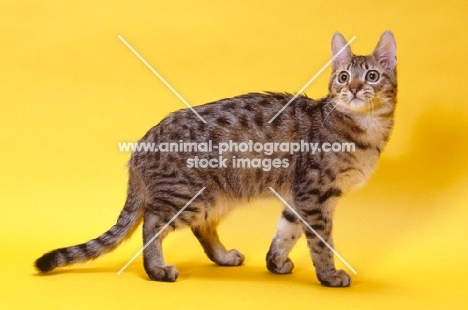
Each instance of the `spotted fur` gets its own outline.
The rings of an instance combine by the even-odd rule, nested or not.
[[[150,279],[161,281],[175,281],[178,276],[177,268],[165,263],[162,252],[162,241],[169,232],[182,227],[190,227],[211,261],[224,266],[235,266],[243,264],[244,256],[236,250],[227,250],[219,240],[216,228],[220,220],[229,210],[250,199],[275,197],[269,187],[275,189],[326,242],[332,245],[332,216],[337,199],[351,189],[364,183],[372,172],[391,132],[397,89],[395,43],[392,32],[384,32],[371,56],[354,56],[348,46],[338,55],[347,42],[338,32],[332,39],[333,69],[330,79],[328,96],[317,101],[301,95],[270,123],[268,121],[291,100],[292,95],[279,93],[252,93],[199,106],[194,109],[207,123],[202,122],[190,109],[174,112],[148,131],[139,142],[157,143],[179,141],[206,142],[210,139],[214,145],[232,140],[239,143],[251,140],[259,143],[304,141],[317,143],[332,142],[353,142],[356,148],[354,152],[300,152],[296,153],[278,152],[270,156],[260,153],[243,153],[234,150],[223,155],[227,158],[256,158],[275,157],[288,162],[288,166],[266,171],[260,168],[240,169],[229,165],[224,169],[206,168],[189,168],[186,160],[195,156],[207,159],[218,158],[218,152],[134,152],[129,162],[129,179],[127,200],[115,226],[99,237],[83,244],[55,250],[43,255],[35,264],[38,270],[43,272],[96,258],[116,248],[143,220],[143,242],[150,245],[144,249],[144,267]],[[349,286],[352,280],[344,271],[335,269],[332,251],[289,210],[285,207],[266,258],[268,268],[272,273],[282,274],[292,272],[294,265],[287,256],[301,235],[305,234],[318,279],[325,286]],[[160,231],[202,187],[206,188],[164,231]]]

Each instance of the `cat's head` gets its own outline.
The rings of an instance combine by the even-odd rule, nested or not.
[[[397,89],[396,70],[396,46],[393,34],[389,31],[385,31],[382,35],[374,51],[369,56],[357,56],[352,53],[351,49],[344,38],[340,33],[335,33],[332,40],[332,53],[334,58],[332,62],[333,71],[330,79],[329,88],[329,93],[331,98],[338,109],[344,111],[351,111],[359,113],[387,113],[393,111]]]

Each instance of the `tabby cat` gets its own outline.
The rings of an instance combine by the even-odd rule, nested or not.
[[[222,217],[232,208],[253,198],[275,197],[272,188],[296,211],[297,216],[286,204],[266,258],[268,271],[278,274],[291,273],[294,266],[288,255],[298,239],[304,232],[317,276],[322,285],[335,287],[349,286],[352,280],[346,272],[335,268],[333,253],[324,241],[332,246],[332,214],[338,198],[344,193],[364,183],[374,169],[380,154],[388,139],[392,128],[397,89],[396,72],[396,47],[393,34],[388,31],[383,33],[374,51],[369,56],[355,56],[343,36],[337,32],[332,39],[332,73],[330,79],[328,96],[319,100],[313,100],[304,95],[299,96],[275,118],[274,117],[294,96],[281,93],[252,93],[199,106],[193,110],[185,109],[172,113],[148,131],[139,143],[148,143],[160,146],[185,142],[210,143],[210,150],[193,149],[186,151],[166,151],[160,150],[134,151],[129,162],[129,178],[127,199],[115,225],[102,235],[83,244],[53,250],[36,260],[35,265],[40,272],[48,272],[56,268],[94,259],[114,249],[133,233],[143,220],[143,240],[146,247],[143,252],[144,267],[150,279],[171,282],[177,280],[178,272],[175,266],[165,264],[162,251],[162,241],[169,232],[188,225],[201,244],[210,260],[221,266],[238,266],[244,262],[244,255],[233,249],[227,250],[219,240],[217,226]],[[239,150],[240,143],[263,144],[274,142],[276,146],[299,141],[303,144],[351,143],[355,146],[354,151],[343,152],[302,150],[297,152],[282,148],[271,153]],[[217,149],[222,143],[231,145],[239,144],[222,153]],[[265,163],[265,159],[271,159],[269,167],[253,165],[260,162]],[[318,238],[311,228],[324,239]],[[304,224],[297,215],[309,224]]]

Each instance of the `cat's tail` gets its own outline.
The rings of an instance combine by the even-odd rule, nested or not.
[[[125,239],[129,238],[139,225],[141,221],[145,202],[145,190],[140,178],[134,173],[130,172],[130,176],[127,199],[124,207],[119,216],[116,224],[111,228],[100,236],[85,243],[64,248],[60,248],[47,253],[35,261],[35,266],[39,271],[44,273],[51,271],[56,268],[78,263],[82,263],[99,257],[113,250],[121,244]]]

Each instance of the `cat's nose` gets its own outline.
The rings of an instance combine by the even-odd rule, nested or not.
[[[362,89],[362,85],[356,84],[354,85],[350,85],[350,90],[353,95],[355,95]]]

